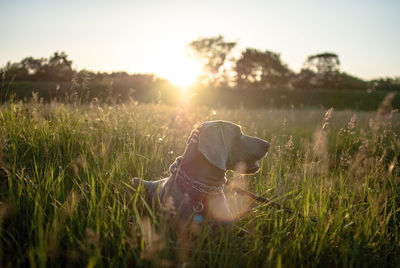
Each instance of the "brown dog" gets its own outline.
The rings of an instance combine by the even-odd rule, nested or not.
[[[223,191],[223,187],[226,182],[225,174],[226,170],[234,170],[242,174],[249,174],[256,173],[259,169],[258,161],[266,155],[270,146],[268,142],[258,138],[249,136],[243,134],[240,126],[226,121],[209,121],[202,124],[197,128],[193,130],[188,140],[187,148],[182,156],[178,158],[170,167],[171,176],[157,181],[146,181],[134,178],[134,187],[138,188],[143,187],[148,200],[154,204],[159,202],[165,210],[170,212],[181,226],[194,223],[201,224],[205,218],[222,223],[231,223],[234,219]]]

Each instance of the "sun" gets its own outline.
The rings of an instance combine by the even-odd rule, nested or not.
[[[147,60],[144,65],[141,66],[144,73],[151,73],[161,78],[167,79],[171,83],[182,91],[182,93],[186,94],[192,84],[193,85],[201,74],[203,69],[202,63],[193,58],[189,57],[186,52],[185,47],[182,47],[177,40],[175,43],[160,47],[154,51],[151,55],[143,55],[143,58],[147,56]],[[126,65],[126,70],[127,70],[133,73],[137,72],[137,67],[135,61],[130,61]],[[125,55],[123,59],[126,59]]]
[[[182,89],[182,91],[186,91],[190,85],[194,83],[200,74],[202,70],[202,65],[194,59],[188,57],[182,50],[182,53],[173,53],[164,56],[163,60],[158,62],[156,67],[154,65],[154,73],[161,77],[166,79],[176,86]]]

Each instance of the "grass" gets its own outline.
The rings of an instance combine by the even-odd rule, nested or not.
[[[183,260],[194,267],[324,266],[400,266],[400,188],[399,165],[400,144],[398,136],[400,132],[400,116],[383,108],[376,112],[329,111],[319,110],[266,110],[222,109],[214,111],[206,108],[176,107],[157,105],[79,105],[54,103],[44,104],[34,100],[30,103],[9,103],[2,106],[0,112],[0,148],[0,264],[5,267],[30,266],[34,267],[57,266],[117,267],[122,266],[174,266]],[[236,222],[231,230],[222,230],[217,239],[205,230],[190,247],[178,244],[165,232],[162,219],[158,212],[146,213],[140,195],[129,192],[130,179],[135,176],[150,180],[167,176],[168,166],[183,152],[189,132],[196,123],[214,119],[226,119],[242,125],[245,133],[269,140],[272,147],[258,174],[244,178],[250,189],[262,196],[275,199],[293,210],[293,214],[271,207],[254,204],[254,209]],[[309,217],[315,218],[317,222],[310,221]]]

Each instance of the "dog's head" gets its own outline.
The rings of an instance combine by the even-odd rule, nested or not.
[[[242,174],[249,174],[256,173],[260,167],[258,161],[264,157],[267,153],[270,145],[267,141],[254,137],[243,134],[241,127],[239,125],[225,121],[209,121],[203,123],[199,128],[195,129],[189,139],[189,143],[196,139],[197,143],[197,150],[213,165],[223,171],[230,170],[234,170]]]

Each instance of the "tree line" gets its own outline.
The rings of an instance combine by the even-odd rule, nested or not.
[[[263,50],[252,48],[246,48],[236,57],[231,56],[237,46],[237,42],[228,41],[220,35],[213,37],[202,37],[187,44],[187,52],[189,56],[194,57],[203,64],[203,70],[192,90],[204,99],[209,99],[212,94],[216,100],[224,98],[227,93],[240,100],[250,92],[259,92],[253,95],[262,96],[266,92],[273,95],[272,99],[287,98],[284,92],[288,90],[322,90],[356,90],[369,91],[400,90],[400,78],[388,78],[366,81],[341,71],[339,57],[336,53],[327,52],[311,55],[307,57],[301,70],[296,73],[286,64],[282,61],[279,53],[268,50]],[[88,102],[95,100],[101,102],[122,102],[131,99],[141,102],[158,102],[175,103],[179,98],[179,89],[172,85],[169,81],[154,74],[129,74],[125,72],[94,72],[86,70],[76,71],[72,66],[72,61],[65,52],[56,52],[48,58],[39,58],[27,57],[18,62],[9,62],[0,69],[2,83],[1,88],[0,100],[4,101],[11,96],[21,99],[29,98],[33,92],[38,92],[40,97],[46,100],[55,99],[62,101],[70,100]]]
[[[31,97],[32,92],[37,92],[39,96],[46,100],[70,101],[89,102],[94,101],[111,103],[122,102],[129,100],[134,100],[142,102],[162,101],[163,98],[173,99],[178,93],[178,89],[172,85],[169,81],[153,74],[129,74],[126,72],[95,72],[87,70],[74,70],[72,66],[72,61],[65,52],[54,52],[54,54],[48,58],[44,58],[36,59],[32,57],[27,57],[19,62],[12,63],[8,62],[0,71],[2,74],[2,83],[0,99],[4,101],[11,97],[22,99]]]
[[[247,48],[243,50],[238,58],[229,57],[237,44],[237,42],[226,41],[222,35],[211,37],[200,38],[188,44],[189,54],[202,61],[204,65],[202,81],[215,86],[230,87],[241,89],[255,88],[260,89],[281,88],[318,89],[316,88],[331,89],[359,89],[382,90],[400,90],[400,77],[396,78],[374,79],[376,80],[366,81],[341,71],[339,57],[337,54],[329,52],[320,53],[308,56],[304,63],[302,68],[299,73],[292,71],[288,65],[281,60],[279,53],[268,50],[261,50],[253,48]]]

